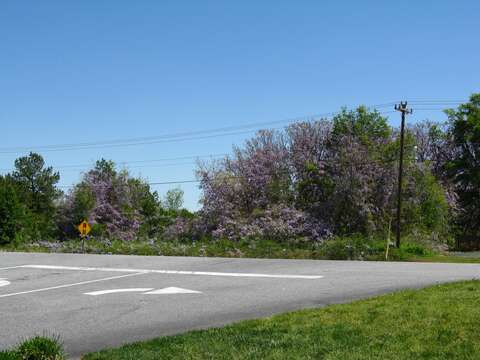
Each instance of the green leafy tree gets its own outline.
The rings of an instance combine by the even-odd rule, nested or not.
[[[95,196],[93,192],[86,184],[82,182],[76,186],[72,209],[73,213],[73,224],[77,224],[84,220],[88,218],[91,211],[95,205]]]
[[[411,165],[407,164],[405,180],[405,187],[403,196],[404,200],[403,202],[402,219],[405,231],[416,229],[426,231],[439,237],[447,234],[449,230],[449,207],[445,197],[445,191],[431,172],[430,166],[426,164],[422,166],[415,164]]]
[[[161,226],[160,227],[159,213],[161,205],[156,191],[152,192],[147,182],[139,178],[128,178],[128,186],[131,199],[132,199],[131,204],[133,210],[139,211],[141,218],[141,223],[139,231],[140,235],[145,235],[149,237],[155,236],[160,230]]]
[[[96,161],[95,168],[94,166],[93,172],[94,170],[98,179],[99,180],[106,181],[110,181],[112,178],[116,178],[117,174],[117,172],[115,168],[115,163],[111,160],[107,160],[103,158],[101,159]]]
[[[34,226],[40,236],[49,236],[53,234],[54,230],[54,217],[56,209],[56,202],[61,195],[61,191],[56,186],[60,178],[59,172],[54,172],[53,167],[45,167],[45,163],[43,157],[36,153],[31,153],[27,156],[21,157],[15,160],[15,170],[12,174],[11,177],[16,184],[19,190],[19,197],[23,204],[25,204],[32,213]]]
[[[358,140],[364,145],[370,146],[383,144],[384,142],[389,140],[392,131],[390,126],[388,125],[387,118],[383,117],[378,111],[374,110],[372,111],[364,106],[360,106],[355,110],[348,110],[344,108],[340,113],[334,116],[333,121],[333,140],[339,137],[350,136]]]
[[[91,212],[95,205],[96,201],[95,195],[90,187],[89,187],[83,181],[74,187],[67,195],[63,197],[59,203],[56,219],[57,226],[60,238],[64,239],[68,237],[75,236],[78,234],[76,227],[79,223],[86,219],[88,220]]]
[[[183,201],[184,191],[179,188],[174,188],[176,189],[171,189],[167,191],[166,195],[164,196],[163,205],[167,210],[175,212],[179,211],[182,207],[183,205]]]
[[[0,175],[0,244],[5,244],[17,240],[21,240],[28,230],[28,221],[27,210],[19,200],[15,186],[9,178],[1,177]]]
[[[159,232],[161,227],[159,217],[160,203],[157,192],[152,193],[148,192],[140,201],[140,213],[143,219],[141,227],[140,232],[150,237],[154,236]]]
[[[330,156],[325,167],[325,178],[322,182],[326,191],[322,200],[325,205],[325,216],[330,217],[332,225],[336,232],[345,234],[357,232],[367,234],[380,230],[384,225],[385,221],[384,217],[388,211],[392,196],[391,180],[393,176],[393,164],[389,158],[395,143],[392,128],[388,125],[387,120],[377,111],[361,106],[354,110],[348,111],[344,109],[333,118],[333,124],[332,135],[329,147]]]
[[[480,128],[480,94],[473,94],[468,103],[460,105],[457,109],[451,109],[446,111],[451,125],[451,130],[453,137],[454,145],[454,149],[451,160],[446,164],[447,171],[455,187],[461,209],[458,219],[458,223],[463,233],[475,236],[480,242]]]

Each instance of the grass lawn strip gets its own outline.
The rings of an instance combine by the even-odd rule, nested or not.
[[[419,290],[407,290],[351,303],[289,313],[258,320],[246,321],[222,328],[190,332],[182,335],[161,338],[85,355],[83,360],[124,359],[148,360],[152,359],[332,359],[480,359],[480,281],[468,281],[435,286]]]

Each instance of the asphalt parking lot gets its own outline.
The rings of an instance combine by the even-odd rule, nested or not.
[[[8,348],[24,338],[39,334],[60,335],[68,353],[74,358],[83,353],[130,342],[202,328],[219,326],[239,320],[260,317],[286,311],[349,301],[400,289],[421,287],[442,282],[480,278],[480,264],[446,264],[284,260],[166,257],[15,253],[0,253],[0,349]]]

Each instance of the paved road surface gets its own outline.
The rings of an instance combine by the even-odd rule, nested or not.
[[[0,253],[0,349],[8,348],[23,338],[46,332],[60,335],[69,354],[75,358],[83,353],[129,342],[182,332],[193,329],[217,326],[244,319],[260,317],[291,310],[349,301],[399,289],[421,287],[432,284],[457,280],[480,278],[480,265],[462,264],[394,263],[337,261],[235,259],[215,258],[155,257],[59,254]]]

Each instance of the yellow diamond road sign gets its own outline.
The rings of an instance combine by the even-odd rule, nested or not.
[[[79,224],[77,228],[81,235],[82,236],[86,236],[91,230],[91,228],[89,224],[85,219],[83,222]]]

